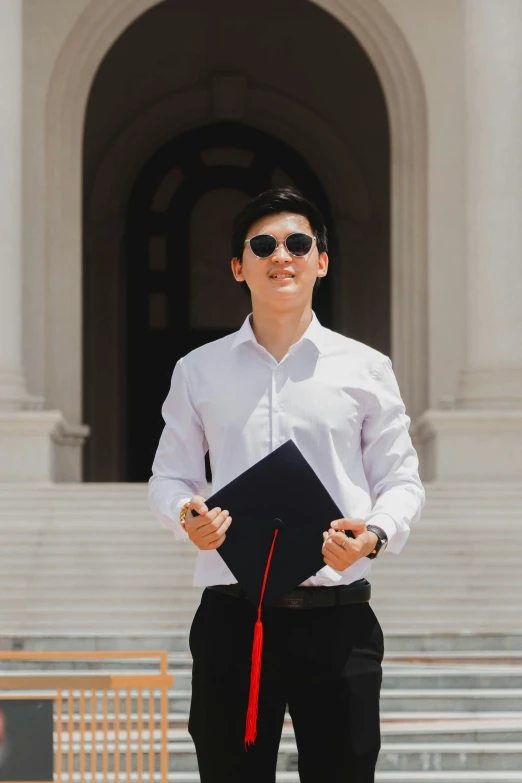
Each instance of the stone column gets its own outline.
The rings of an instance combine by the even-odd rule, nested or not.
[[[42,401],[29,395],[26,390],[22,358],[22,118],[22,0],[0,0],[0,482],[23,482],[59,480],[77,480],[81,478],[81,446],[89,429],[81,426],[72,427],[67,424],[59,411],[26,410],[40,407]]]
[[[464,0],[465,20],[466,149],[467,153],[467,301],[466,358],[452,410],[427,410],[412,427],[411,432],[421,454],[421,473],[425,480],[472,481],[522,481],[522,45],[522,2],[518,0]]]
[[[21,246],[21,184],[22,92],[22,0],[3,0],[0,4],[0,227],[0,411],[20,409],[26,396],[22,365],[21,343],[22,323],[21,275],[22,271]]]
[[[522,45],[522,2],[515,0],[466,0],[465,54],[467,118],[467,365],[462,373],[457,407],[477,409],[522,409]]]

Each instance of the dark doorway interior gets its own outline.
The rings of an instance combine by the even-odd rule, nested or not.
[[[127,365],[127,414],[126,481],[148,481],[155,451],[163,426],[161,407],[167,394],[174,365],[179,358],[202,344],[222,337],[239,328],[250,307],[249,297],[241,290],[242,306],[238,304],[237,284],[232,277],[228,244],[233,216],[247,200],[273,185],[294,184],[320,207],[330,230],[331,252],[335,253],[335,237],[328,200],[319,180],[305,161],[284,143],[260,131],[242,124],[226,122],[194,129],[178,137],[159,150],[143,168],[133,187],[126,219],[125,246]],[[321,323],[331,327],[331,277],[329,273],[314,296],[313,307]],[[206,460],[207,478],[211,480],[208,454]]]

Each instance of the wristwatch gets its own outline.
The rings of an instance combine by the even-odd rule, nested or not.
[[[368,531],[375,533],[378,537],[378,540],[373,551],[366,556],[370,559],[374,559],[382,552],[386,549],[388,541],[385,531],[376,526],[368,525],[366,527]]]

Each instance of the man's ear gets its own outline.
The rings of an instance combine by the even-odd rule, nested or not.
[[[231,261],[231,266],[234,276],[238,281],[238,274],[241,275],[241,281],[245,279],[242,273],[242,261],[235,257]],[[239,271],[237,271],[238,269],[239,267]]]
[[[319,255],[320,261],[320,273],[317,277],[325,277],[328,270],[329,258],[327,253],[324,252]]]

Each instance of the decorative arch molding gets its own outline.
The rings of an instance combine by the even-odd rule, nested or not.
[[[161,1],[154,0],[91,0],[74,24],[58,56],[50,79],[46,109],[46,394],[47,404],[59,409],[70,423],[79,424],[82,417],[82,147],[84,118],[90,87],[103,57],[122,32],[141,15]],[[414,420],[428,407],[427,281],[427,131],[425,97],[418,67],[405,37],[379,0],[310,0],[335,17],[353,33],[370,58],[381,80],[389,115],[391,139],[392,191],[392,355],[404,398]]]
[[[363,222],[369,219],[371,211],[370,198],[364,177],[354,156],[328,123],[307,107],[287,96],[270,90],[246,85],[245,111],[240,120],[284,141],[306,159],[329,193],[334,217],[344,221]],[[88,195],[88,216],[95,220],[111,213],[122,214],[127,205],[127,198],[134,179],[152,154],[175,136],[195,127],[217,121],[212,115],[212,103],[210,87],[193,87],[170,95],[146,107],[114,138],[96,167],[96,174],[91,191]],[[340,182],[345,187],[348,181],[352,189],[340,191]],[[320,138],[324,145],[319,149],[317,142]]]

